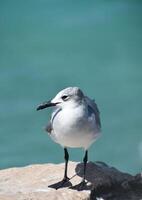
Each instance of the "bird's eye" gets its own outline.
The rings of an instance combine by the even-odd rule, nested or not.
[[[63,97],[62,95],[62,100],[66,101],[68,98],[67,94],[66,96],[65,94]]]

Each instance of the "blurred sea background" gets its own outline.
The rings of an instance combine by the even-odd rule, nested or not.
[[[79,86],[89,96],[95,99],[100,109],[102,125],[102,137],[90,148],[89,155],[89,160],[94,161],[103,161],[121,170],[129,172],[134,174],[142,170],[142,1],[138,0],[121,0],[117,1],[109,0],[91,0],[87,1],[83,0],[39,0],[1,0],[0,3],[0,168],[5,168],[17,166],[23,166],[36,163],[56,163],[63,162],[63,149],[57,144],[52,141],[43,129],[50,117],[51,110],[45,110],[40,112],[36,112],[36,106],[42,102],[51,99],[57,92],[66,87],[71,86]],[[83,156],[83,149],[70,149],[70,159],[76,161],[80,161]]]

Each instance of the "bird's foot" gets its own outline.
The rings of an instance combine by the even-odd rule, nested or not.
[[[62,188],[63,187],[67,187],[71,185],[72,184],[68,181],[71,180],[67,177],[64,177],[62,181],[60,181],[58,187],[56,189]]]
[[[64,177],[62,181],[59,183],[61,183],[61,187],[62,187],[67,184],[69,183],[70,178],[66,177]]]
[[[80,191],[85,190],[87,185],[87,183],[84,179],[78,184],[70,187],[70,189],[72,189]]]
[[[69,180],[71,180],[67,177],[64,177],[63,180],[60,181],[52,185],[48,186],[49,187],[56,189],[56,190],[61,188],[66,187],[72,186]]]

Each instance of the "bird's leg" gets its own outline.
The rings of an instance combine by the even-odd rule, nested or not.
[[[86,167],[88,159],[88,152],[86,149],[85,154],[83,160],[83,165],[84,163],[83,168],[83,176],[82,181],[78,184],[74,186],[69,187],[72,189],[75,189],[79,191],[83,190],[84,188],[85,190],[86,182],[85,180],[86,176]]]
[[[81,183],[80,183],[75,187],[79,190],[85,189],[84,188],[86,185],[86,180],[85,182],[86,174],[86,167],[88,159],[88,152],[86,149],[85,154],[83,160],[83,165],[84,163],[83,170],[83,177]]]
[[[65,164],[65,168],[64,175],[63,182],[67,182],[69,179],[67,175],[67,171],[68,165],[69,155],[67,149],[68,148],[64,148],[64,154]]]
[[[86,171],[86,167],[88,159],[88,150],[86,150],[85,153],[85,155],[83,159],[84,167],[83,171],[84,169],[83,173],[83,177],[82,182],[84,184],[85,183]]]
[[[56,189],[58,189],[62,187],[65,187],[68,183],[69,185],[69,179],[67,175],[67,169],[68,165],[69,155],[67,149],[68,148],[64,148],[64,152],[65,166],[64,175],[63,179],[60,183]]]
[[[68,148],[64,148],[64,152],[65,166],[64,176],[62,180],[61,181],[50,186],[51,187],[56,189],[56,190],[60,188],[65,187],[71,186],[71,184],[69,180],[70,180],[67,175],[67,169],[68,165],[69,155],[67,149]]]

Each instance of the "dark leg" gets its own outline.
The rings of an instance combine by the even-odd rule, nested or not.
[[[68,148],[64,148],[64,152],[65,166],[64,177],[62,181],[61,179],[61,181],[47,187],[49,187],[57,189],[64,187],[68,187],[73,185],[71,184],[67,175],[67,169],[68,165],[69,155],[67,149]]]
[[[86,175],[86,167],[88,159],[88,152],[86,149],[85,154],[83,160],[83,165],[84,163],[83,168],[83,176],[82,181],[78,184],[74,186],[69,187],[72,189],[74,189],[80,191],[86,188],[86,186],[87,182],[85,181]]]
[[[82,182],[85,182],[86,168],[87,163],[88,159],[88,150],[86,150],[85,153],[85,155],[83,159],[84,167],[83,178]]]
[[[63,179],[64,181],[68,181],[69,179],[67,175],[67,169],[68,165],[69,155],[67,149],[68,148],[64,148],[64,153],[65,165],[64,178]]]

